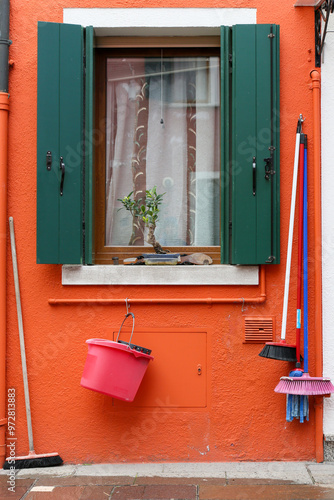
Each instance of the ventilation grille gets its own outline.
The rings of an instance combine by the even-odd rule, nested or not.
[[[264,343],[273,341],[274,333],[274,318],[270,317],[262,317],[245,317],[245,343]]]

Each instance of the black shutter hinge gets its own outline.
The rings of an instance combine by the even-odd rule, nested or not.
[[[270,175],[274,175],[276,173],[272,168],[272,158],[270,157],[264,159],[265,163],[265,179],[268,180],[269,180]]]
[[[276,172],[277,171],[273,170],[273,153],[275,149],[275,147],[271,146],[269,148],[271,156],[268,158],[264,158],[265,166],[265,179],[268,180],[270,175],[274,175]]]
[[[52,155],[51,151],[47,151],[46,156],[46,166],[48,171],[50,171],[52,167]]]
[[[275,34],[273,33],[269,33],[268,36],[268,38],[274,38],[275,36]]]

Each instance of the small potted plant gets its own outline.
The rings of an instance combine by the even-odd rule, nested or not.
[[[146,241],[152,245],[156,254],[166,254],[167,252],[161,246],[155,237],[155,229],[158,221],[160,209],[159,207],[161,204],[165,193],[161,194],[157,194],[156,185],[151,189],[146,190],[146,194],[145,199],[143,198],[136,200],[132,197],[133,191],[126,196],[117,200],[123,204],[123,208],[130,212],[133,217],[138,219],[141,223],[139,226],[144,235],[145,226],[148,230]]]

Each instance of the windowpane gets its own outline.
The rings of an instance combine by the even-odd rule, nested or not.
[[[144,227],[139,225],[117,200],[133,191],[135,199],[145,198],[145,190],[156,186],[158,194],[165,193],[155,233],[157,240],[164,246],[212,246],[220,244],[220,191],[219,58],[215,56],[195,57],[166,57],[162,51],[160,57],[113,57],[107,59],[106,120],[106,223],[105,245],[110,246],[145,245]]]

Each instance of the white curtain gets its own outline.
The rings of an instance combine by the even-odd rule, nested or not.
[[[106,189],[106,245],[129,245],[133,231],[133,221],[130,213],[121,208],[122,204],[117,200],[134,191],[137,197],[145,197],[145,190],[157,186],[157,193],[165,193],[155,233],[158,241],[164,246],[198,245],[203,246],[219,245],[220,190],[219,185],[220,158],[219,103],[219,67],[218,58],[181,58],[171,58],[148,66],[144,59],[136,65],[133,59],[124,61],[124,70],[120,70],[120,61],[108,60],[107,98]],[[138,245],[144,242],[138,238]]]

